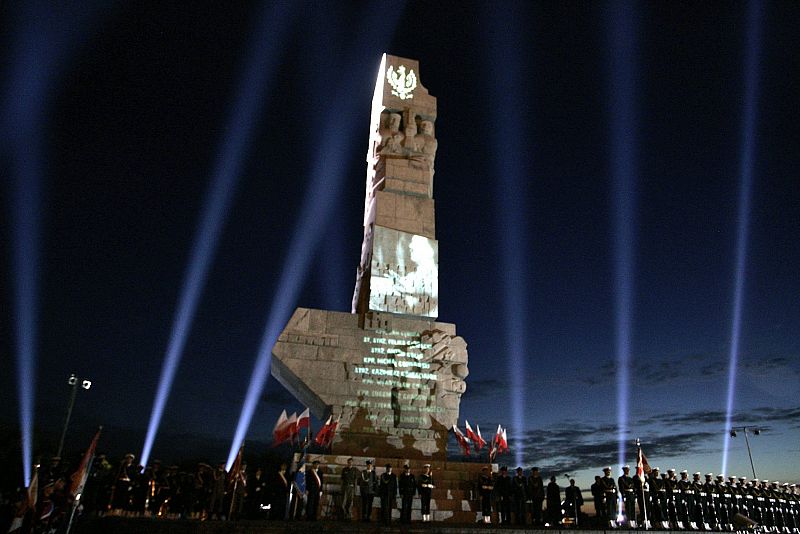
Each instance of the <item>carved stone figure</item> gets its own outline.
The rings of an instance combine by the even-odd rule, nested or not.
[[[417,134],[414,139],[414,151],[422,154],[421,159],[428,163],[429,167],[432,171],[436,152],[438,146],[438,142],[433,135],[433,122],[426,120],[420,121],[420,133]]]
[[[379,154],[395,154],[399,155],[403,153],[403,142],[405,138],[405,134],[400,131],[401,119],[401,115],[397,113],[390,113],[388,119],[388,127],[381,129],[381,143],[379,150]]]

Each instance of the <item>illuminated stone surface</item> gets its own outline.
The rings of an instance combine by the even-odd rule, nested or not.
[[[436,101],[420,83],[418,61],[384,55],[373,98],[370,141],[368,149],[363,242],[351,313],[297,308],[273,349],[272,374],[319,418],[331,414],[341,419],[333,449],[337,454],[402,456],[409,457],[445,457],[448,429],[458,420],[460,399],[466,388],[468,358],[465,341],[456,335],[454,324],[438,322],[438,243],[435,238],[433,187],[434,162],[439,142],[435,139]]]

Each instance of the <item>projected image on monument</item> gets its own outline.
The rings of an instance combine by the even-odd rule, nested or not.
[[[371,269],[369,309],[379,311],[390,311],[412,315],[438,317],[438,242],[428,238],[377,226],[374,235]]]

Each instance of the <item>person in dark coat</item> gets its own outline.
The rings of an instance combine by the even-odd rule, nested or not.
[[[270,501],[270,519],[275,520],[286,520],[287,505],[291,486],[291,482],[289,479],[287,465],[283,462],[272,478],[269,489],[271,490]]]
[[[379,491],[381,502],[381,517],[384,524],[388,526],[391,522],[392,511],[396,504],[396,499],[398,491],[398,483],[397,476],[393,473],[391,464],[386,464],[386,469],[379,479]]]
[[[580,488],[576,486],[574,478],[569,480],[570,485],[565,490],[565,503],[567,512],[567,516],[576,520],[576,525],[581,512],[581,508],[584,502]]]
[[[506,525],[510,524],[511,508],[511,500],[512,492],[511,479],[508,475],[507,468],[504,466],[500,468],[500,474],[494,484],[495,498],[500,517],[501,524]]]
[[[594,500],[595,512],[598,524],[597,526],[604,528],[604,526],[608,524],[607,511],[605,505],[605,495],[600,476],[595,476],[595,481],[591,488],[591,492]]]
[[[408,525],[411,521],[411,510],[415,493],[416,495],[417,484],[415,476],[411,473],[409,464],[404,464],[404,472],[400,475],[398,483],[399,491],[401,498],[401,507],[400,522]]]
[[[562,518],[561,499],[560,488],[556,481],[556,477],[552,475],[546,490],[547,510],[548,522],[551,527],[558,527],[561,523]]]
[[[307,521],[316,521],[317,517],[320,499],[322,494],[323,480],[322,473],[319,472],[319,461],[312,461],[312,467],[310,471],[306,473],[306,492],[307,496],[306,511]]]
[[[358,482],[361,500],[361,520],[364,522],[370,522],[375,495],[378,489],[378,481],[371,461],[366,461],[366,470],[359,472]]]
[[[512,479],[512,506],[515,522],[518,525],[526,525],[526,515],[527,487],[528,483],[522,467],[517,467],[515,476]]]
[[[543,503],[545,499],[545,494],[543,481],[538,467],[532,467],[531,474],[528,480],[528,495],[532,503],[531,509],[532,523],[537,526],[542,526],[544,522],[542,513]]]

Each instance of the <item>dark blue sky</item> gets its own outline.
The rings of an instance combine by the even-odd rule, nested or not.
[[[455,323],[470,347],[470,371],[461,414],[488,433],[498,423],[510,425],[511,398],[504,310],[503,234],[498,211],[509,194],[525,208],[514,221],[524,232],[525,330],[514,335],[525,344],[525,428],[508,431],[526,437],[525,463],[560,472],[595,469],[616,461],[616,378],[611,150],[611,13],[604,4],[579,2],[499,4],[409,2],[394,29],[365,43],[366,19],[390,29],[403,3],[352,2],[345,8],[333,3],[288,3],[291,19],[239,176],[239,180],[162,425],[163,443],[153,454],[167,454],[177,433],[200,436],[197,454],[219,454],[219,443],[229,444],[284,261],[318,160],[345,176],[328,220],[318,220],[322,239],[296,305],[348,311],[359,257],[370,100],[381,52],[419,59],[421,81],[438,100],[435,190],[440,258],[440,320]],[[42,224],[36,428],[59,428],[68,391],[63,383],[71,371],[93,378],[95,386],[77,402],[75,429],[106,424],[131,443],[109,436],[109,445],[140,451],[183,277],[215,161],[231,129],[228,122],[262,8],[245,2],[228,5],[124,5],[30,17],[43,6],[4,5],[3,109],[18,109],[31,95],[13,83],[20,73],[41,73],[46,86],[29,107],[41,113]],[[718,472],[721,459],[733,295],[744,92],[747,3],[632,3],[636,48],[633,74],[636,152],[630,426],[655,465]],[[789,1],[763,4],[754,172],[735,422],[768,429],[752,442],[759,476],[800,481],[800,246],[800,118],[798,110],[800,6]],[[16,430],[11,252],[11,232],[4,232],[0,326],[2,421]],[[248,437],[265,440],[280,409],[303,409],[270,379]],[[501,191],[494,163],[512,157],[522,170],[514,191]],[[730,474],[747,474],[747,454],[740,439],[731,441]],[[3,187],[3,228],[13,225],[10,188]],[[13,176],[18,147],[3,151],[3,176]],[[325,137],[345,136],[338,153],[322,154]],[[26,118],[5,115],[3,136],[9,136]],[[498,72],[515,71],[518,85],[506,88]],[[511,37],[515,53],[499,55],[501,37]],[[511,113],[494,95],[516,94]],[[76,448],[90,439],[76,431],[67,442]],[[495,142],[498,130],[511,136],[506,144]]]

